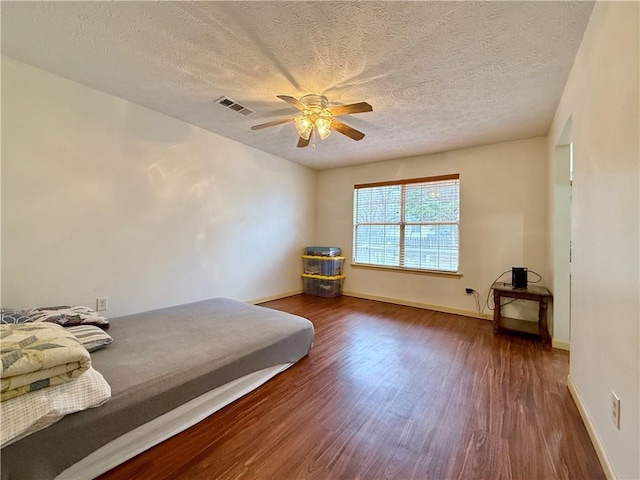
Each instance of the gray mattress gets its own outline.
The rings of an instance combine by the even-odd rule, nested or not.
[[[103,406],[67,416],[57,423],[2,449],[1,454],[1,479],[41,479],[52,478],[100,447],[127,432],[215,388],[247,374],[278,364],[296,362],[309,352],[313,338],[313,325],[308,320],[291,314],[221,298],[209,300],[112,319],[109,331],[114,340],[110,346],[92,354],[92,364],[105,378],[112,388],[112,399]]]

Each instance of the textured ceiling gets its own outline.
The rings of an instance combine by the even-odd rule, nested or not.
[[[323,169],[531,137],[546,134],[592,10],[593,2],[350,2],[2,2],[2,53],[11,57],[309,167]],[[313,148],[296,149],[297,137],[293,123],[251,132],[250,126],[296,113],[292,107],[275,97],[279,94],[299,97],[307,93],[323,93],[333,106],[367,100],[375,111],[341,117],[342,121],[364,132],[366,137],[358,143],[336,132]],[[223,94],[256,112],[246,117],[214,103]]]

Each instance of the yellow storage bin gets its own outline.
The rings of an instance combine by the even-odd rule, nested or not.
[[[318,275],[302,274],[304,285],[304,293],[306,294],[329,298],[340,296],[342,293],[343,282],[345,277],[344,275],[332,276],[322,276]]]
[[[302,255],[303,263],[303,274],[327,276],[328,277],[339,276],[343,274],[343,264],[346,257],[330,257],[322,256]]]

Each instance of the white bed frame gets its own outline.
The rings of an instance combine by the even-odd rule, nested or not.
[[[55,479],[64,480],[90,480],[108,471],[142,452],[183,431],[199,422],[229,404],[257,388],[278,374],[290,367],[293,363],[286,363],[267,368],[247,375],[221,386],[202,395],[121,436],[105,445],[58,475]]]

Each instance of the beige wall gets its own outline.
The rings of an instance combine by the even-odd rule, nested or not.
[[[566,122],[571,118],[571,138],[574,148],[574,172],[572,214],[571,378],[575,387],[576,397],[595,436],[596,443],[618,479],[640,479],[640,277],[640,191],[639,30],[640,3],[634,2],[597,2],[549,133],[549,157],[551,161]],[[616,429],[611,419],[611,391],[616,391],[621,400],[621,430]]]
[[[474,298],[464,294],[464,287],[471,287],[480,292],[483,304],[491,283],[498,275],[514,266],[523,265],[547,278],[547,205],[546,138],[534,138],[425,156],[393,160],[359,166],[322,171],[318,173],[317,240],[319,244],[335,245],[343,248],[349,264],[352,253],[352,200],[354,184],[456,173],[460,174],[461,225],[460,230],[460,278],[346,267],[345,291],[363,296],[388,298],[404,302],[432,305],[445,310],[472,312],[476,310]]]
[[[316,172],[131,103],[3,57],[2,72],[2,306],[13,307],[68,303],[93,306],[97,296],[109,296],[109,317],[219,296],[248,300],[301,290],[299,254],[304,246],[314,242]]]

